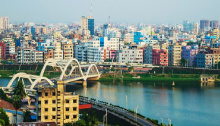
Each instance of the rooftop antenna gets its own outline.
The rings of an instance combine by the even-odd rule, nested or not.
[[[90,13],[90,18],[92,18],[92,0],[91,0]]]

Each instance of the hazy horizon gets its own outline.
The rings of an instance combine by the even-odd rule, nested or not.
[[[220,3],[220,1],[216,0],[178,0],[180,1],[172,0],[166,0],[168,1],[160,0],[151,1],[145,0],[139,0],[135,1],[131,0],[113,0],[109,1],[105,0],[93,0],[93,18],[95,19],[95,23],[108,23],[108,17],[111,16],[111,22],[125,23],[134,24],[141,22],[147,24],[179,24],[186,20],[190,21],[197,22],[202,19],[216,20],[220,20],[220,17],[217,16],[214,10]],[[0,6],[1,4],[0,12],[0,16],[6,16],[10,18],[10,22],[18,23],[19,22],[51,23],[65,23],[80,22],[81,16],[89,16],[90,12],[90,0],[45,0],[5,0],[0,0]]]

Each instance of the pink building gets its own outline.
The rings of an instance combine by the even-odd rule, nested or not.
[[[152,52],[152,64],[163,66],[168,66],[168,54],[166,50],[160,49],[153,49]]]
[[[110,50],[109,53],[109,59],[115,58],[114,59],[115,61],[116,57],[116,50]]]

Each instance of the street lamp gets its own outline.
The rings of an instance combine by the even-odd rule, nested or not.
[[[171,119],[170,118],[166,118],[168,119],[168,125],[172,126],[171,125]]]
[[[136,113],[136,122],[137,120],[137,110],[140,105],[137,105],[135,109]]]
[[[163,118],[159,118],[162,120],[162,125],[163,123]]]
[[[127,95],[125,95],[126,101],[126,110],[128,110],[128,108],[127,101],[128,103]]]

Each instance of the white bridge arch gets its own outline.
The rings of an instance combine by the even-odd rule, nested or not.
[[[20,81],[20,78],[27,78],[31,84],[30,90],[31,88],[32,90],[37,83],[42,81],[43,80],[44,80],[50,84],[51,85],[53,85],[53,82],[49,79],[45,77],[42,77],[34,75],[23,73],[19,73],[15,74],[9,82],[7,86],[7,88],[10,88],[15,80],[16,80],[18,77]]]
[[[44,80],[51,85],[54,85],[54,83],[49,79],[43,76],[48,65],[49,66],[56,67],[60,68],[61,74],[58,80],[63,81],[66,83],[79,80],[83,80],[85,81],[89,78],[100,77],[100,74],[98,70],[96,65],[94,64],[88,65],[90,66],[86,65],[81,66],[78,61],[78,60],[74,58],[69,58],[71,59],[48,59],[45,63],[41,71],[40,76],[27,74],[25,73],[19,73],[15,74],[8,84],[6,88],[10,88],[15,80],[18,78],[26,78],[30,81],[31,85],[30,89],[33,89],[35,85],[39,83],[43,80]],[[72,79],[71,76],[74,71],[78,70],[80,76],[74,76]],[[82,67],[88,67],[88,69],[86,73],[84,74],[82,70]],[[68,67],[71,66],[71,69],[67,75],[66,72],[68,72]],[[65,77],[69,77],[70,78],[65,78]]]

